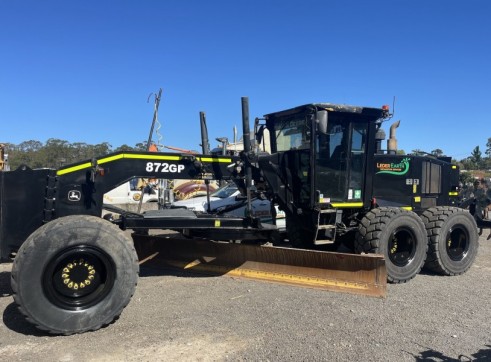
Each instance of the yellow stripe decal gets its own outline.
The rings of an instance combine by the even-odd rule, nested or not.
[[[354,202],[352,203],[332,203],[331,205],[336,208],[341,208],[346,207],[344,208],[355,207],[363,207],[363,203],[361,202]]]
[[[405,206],[401,207],[401,209],[412,211],[413,208],[410,206]]]
[[[119,154],[114,156],[102,158],[103,159],[98,160],[98,164],[102,164],[116,160],[124,158],[124,154]]]
[[[153,160],[176,161],[181,161],[184,157],[179,155],[175,155],[143,154],[123,154],[125,153],[99,159],[97,162],[99,165],[118,160],[123,159],[140,159]],[[91,167],[93,165],[89,162],[88,162],[75,166],[58,170],[57,175],[59,176]],[[233,159],[229,158],[205,157],[197,157],[197,159],[203,162],[208,162],[231,163]]]
[[[459,194],[459,192],[449,192],[449,196],[458,196]]]
[[[162,155],[154,154],[156,155],[150,155],[130,154],[124,154],[124,158],[133,159],[144,159],[157,160],[161,160],[178,161],[182,159],[182,157],[178,155],[174,156]]]
[[[421,197],[419,196],[415,196],[414,198],[414,202],[421,202]]]
[[[63,175],[69,173],[81,170],[87,168],[91,167],[91,163],[89,162],[75,166],[64,169],[61,169],[57,171],[57,176]]]
[[[212,162],[227,163],[231,163],[233,159],[227,158],[202,157],[198,157],[197,159],[203,162]]]

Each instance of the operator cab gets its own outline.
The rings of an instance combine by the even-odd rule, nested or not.
[[[284,184],[283,188],[275,188],[279,201],[293,213],[298,213],[298,209],[310,209],[317,206],[322,208],[361,207],[370,201],[365,191],[368,186],[365,182],[368,162],[373,159],[375,148],[375,133],[383,118],[388,116],[387,109],[381,109],[320,103],[301,106],[293,109],[269,114],[265,116],[265,127],[269,130],[272,155],[260,161],[266,178],[279,177],[278,184]]]

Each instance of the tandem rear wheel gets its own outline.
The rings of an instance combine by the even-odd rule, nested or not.
[[[454,207],[441,206],[427,209],[421,216],[427,230],[429,246],[425,265],[425,269],[444,275],[448,276],[461,274],[467,271],[473,263],[477,255],[479,238],[476,223],[472,215],[468,212],[462,209]]]
[[[67,216],[52,221],[35,231],[19,249],[12,268],[11,282],[15,301],[26,318],[40,329],[56,334],[70,334],[99,329],[115,320],[129,302],[135,290],[139,272],[138,259],[131,239],[110,222],[94,216]]]
[[[403,283],[413,278],[419,273],[425,262],[428,245],[425,226],[420,218],[416,213],[399,208],[387,207],[381,207],[369,211],[363,218],[359,226],[358,232],[355,241],[355,251],[358,253],[376,253],[384,255],[386,261],[386,265],[388,281],[392,283]]]

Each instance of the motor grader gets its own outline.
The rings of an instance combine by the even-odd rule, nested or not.
[[[315,286],[322,284],[332,290],[348,289],[363,294],[384,295],[386,282],[404,282],[414,277],[423,266],[445,275],[461,274],[471,266],[477,253],[478,237],[476,222],[470,213],[458,207],[458,169],[448,159],[397,155],[392,136],[387,151],[382,151],[382,123],[390,117],[388,107],[376,108],[317,103],[269,114],[255,121],[255,142],[250,142],[248,98],[243,97],[242,102],[244,150],[239,156],[224,156],[150,152],[119,152],[55,169],[31,169],[24,165],[14,171],[0,173],[0,258],[5,261],[14,256],[11,278],[15,301],[24,315],[40,329],[59,334],[71,334],[97,329],[112,322],[129,302],[136,286],[139,270],[138,256],[132,239],[121,230],[134,230],[139,251],[146,246],[146,259],[153,257],[152,247],[176,264],[178,251],[186,256],[184,264],[187,269],[218,269],[223,275],[242,267],[242,273],[261,279]],[[134,177],[180,179],[224,180],[235,182],[242,191],[247,204],[244,217],[229,216],[225,210],[213,214],[173,208],[134,213],[103,204],[103,194]],[[269,198],[273,216],[276,205],[286,213],[287,240],[296,248],[255,245],[274,240],[278,230],[274,224],[265,224],[251,214],[251,200],[256,197]],[[154,229],[169,229],[178,231],[192,240],[178,240],[171,243],[143,235]],[[261,152],[253,145],[260,142],[268,134],[272,153]],[[101,218],[103,207],[119,217],[108,214]],[[226,240],[243,244],[217,242]]]

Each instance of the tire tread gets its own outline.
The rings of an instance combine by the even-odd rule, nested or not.
[[[358,232],[355,241],[355,252],[360,254],[363,253],[380,253],[381,249],[381,237],[382,233],[391,220],[402,214],[415,214],[411,211],[406,210],[394,207],[380,207],[371,210],[364,216],[359,225]],[[388,281],[391,283],[404,283],[408,281],[418,274],[422,268],[424,263],[421,263],[416,273],[407,279],[398,278],[388,275]],[[421,220],[416,217],[415,220],[417,219],[423,228]],[[425,242],[425,248],[428,246]]]
[[[443,275],[451,276],[460,275],[466,272],[472,264],[471,263],[465,268],[457,272],[454,272],[445,267],[439,248],[439,243],[442,230],[449,218],[454,215],[468,213],[464,210],[456,207],[446,206],[440,206],[425,210],[421,216],[426,228],[428,236],[428,242],[429,246],[427,254],[427,259],[425,264],[425,268],[433,272]]]

